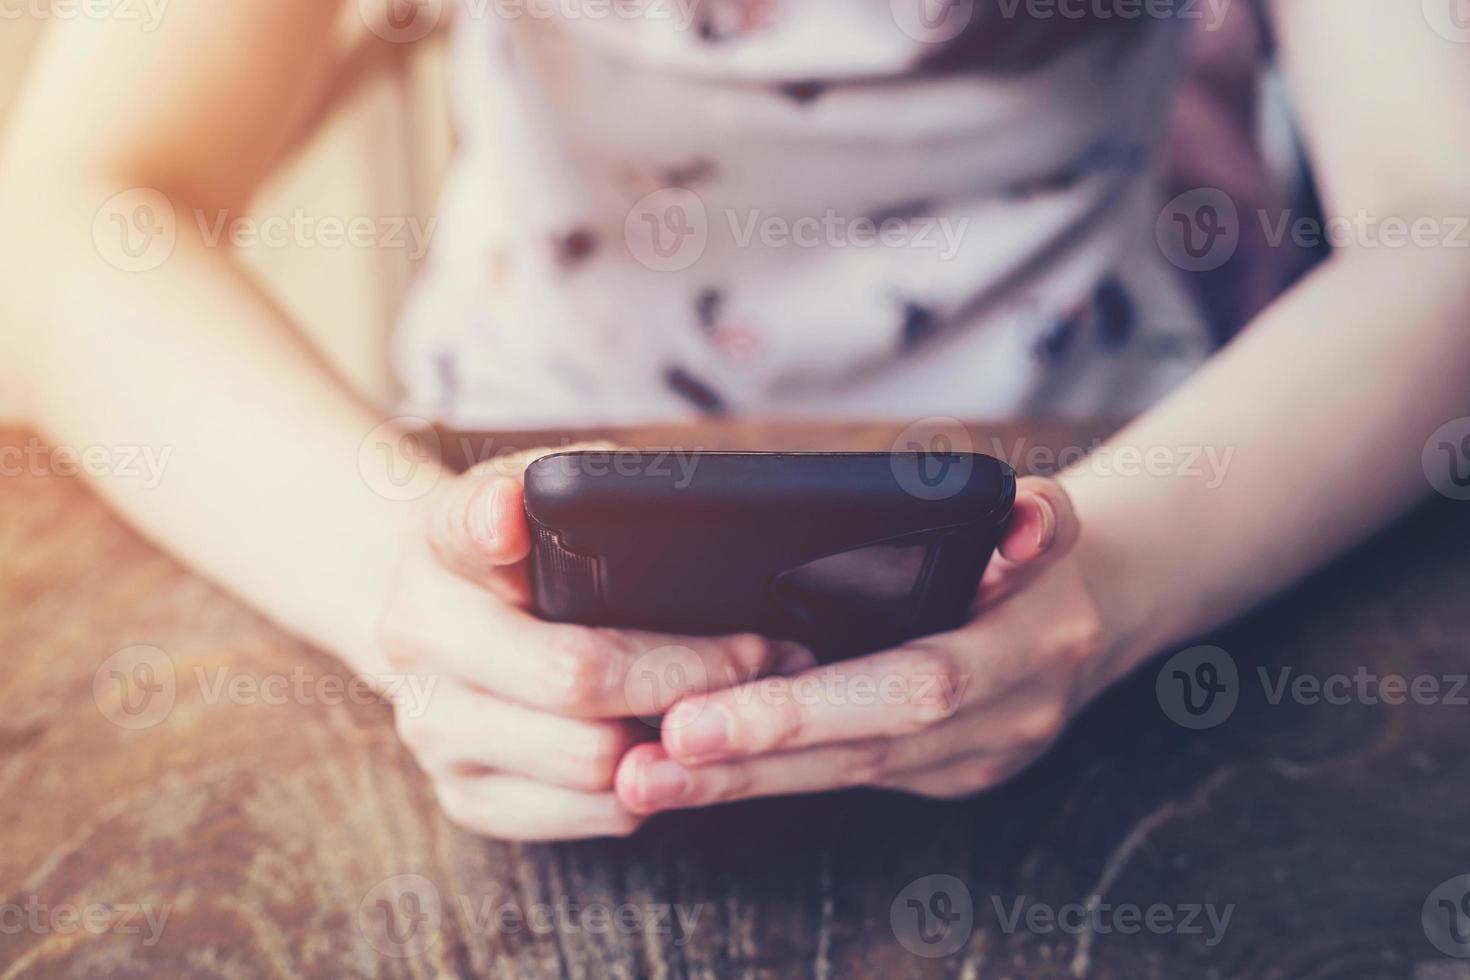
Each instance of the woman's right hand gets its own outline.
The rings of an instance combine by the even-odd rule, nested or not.
[[[403,680],[395,709],[397,731],[431,779],[448,818],[474,832],[505,839],[540,840],[627,835],[645,819],[621,806],[612,789],[617,766],[630,747],[658,736],[649,722],[686,694],[733,686],[770,672],[797,669],[813,662],[803,649],[756,636],[689,637],[544,622],[530,613],[526,561],[531,541],[523,507],[523,471],[542,451],[502,457],[444,482],[425,500],[410,524],[378,630],[382,661]]]

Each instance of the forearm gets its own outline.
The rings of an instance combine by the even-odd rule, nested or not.
[[[55,442],[73,447],[147,447],[167,463],[156,486],[114,476],[95,480],[98,491],[143,532],[286,626],[366,669],[373,669],[373,620],[397,538],[392,527],[405,509],[376,494],[359,467],[359,448],[380,420],[346,391],[273,305],[221,248],[207,247],[189,220],[178,220],[178,246],[160,267],[136,274],[118,270],[101,257],[90,232],[97,205],[117,189],[104,182],[70,177],[38,186],[28,180],[24,200],[11,180],[0,252],[12,276],[0,303],[0,380]]]
[[[1409,248],[1345,251],[1273,306],[1183,388],[1109,441],[1110,450],[1122,446],[1213,451],[1215,460],[1227,460],[1222,480],[1210,480],[1208,471],[1126,476],[1084,463],[1065,477],[1082,518],[1090,573],[1132,661],[1213,627],[1242,612],[1405,510],[1429,491],[1420,459],[1425,440],[1444,422],[1470,413],[1470,261],[1465,250]]]

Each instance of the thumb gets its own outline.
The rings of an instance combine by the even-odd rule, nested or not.
[[[530,549],[530,538],[523,507],[523,486],[520,478],[491,471],[471,471],[456,478],[431,504],[427,530],[429,542],[440,561],[448,569],[471,579],[482,579],[494,569],[523,561]]]
[[[1004,558],[1017,564],[1036,565],[1059,558],[1070,550],[1078,538],[1080,526],[1075,510],[1068,494],[1058,482],[1049,478],[1031,476],[1018,480],[1016,498],[999,546],[999,551]]]
[[[524,472],[531,463],[546,455],[562,451],[613,448],[606,443],[585,443],[558,449],[540,448],[503,455],[480,463],[451,482],[446,491],[433,501],[428,527],[429,541],[440,561],[449,569],[473,580],[495,582],[505,578],[496,571],[521,563],[531,549],[530,533],[524,510]]]

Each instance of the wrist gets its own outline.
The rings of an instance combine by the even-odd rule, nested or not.
[[[1112,488],[1100,484],[1097,477],[1071,470],[1056,477],[1070,496],[1079,518],[1080,534],[1074,551],[1082,581],[1098,615],[1101,638],[1099,655],[1114,678],[1124,676],[1172,641],[1175,581],[1160,577],[1162,563],[1152,558],[1131,529],[1141,526],[1147,517],[1128,513],[1125,499]]]
[[[342,548],[337,556],[339,572],[319,607],[320,618],[309,624],[309,637],[359,675],[379,675],[389,670],[379,637],[383,612],[415,547],[427,548],[424,513],[451,475],[436,462],[420,462],[433,473],[420,470],[411,488],[382,482],[375,474],[364,472],[361,492],[354,494],[354,530],[332,545]]]

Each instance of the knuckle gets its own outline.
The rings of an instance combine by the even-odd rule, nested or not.
[[[871,785],[881,783],[887,775],[891,753],[891,743],[885,740],[873,740],[865,742],[857,743],[844,749],[842,770],[849,784],[855,786]]]
[[[937,799],[958,800],[972,796],[990,787],[994,782],[994,770],[988,763],[969,763],[963,765],[948,778],[929,788],[932,796]]]
[[[542,654],[542,684],[545,700],[551,707],[566,710],[577,710],[591,705],[603,692],[606,681],[606,659],[599,654],[596,635],[590,631],[574,628],[554,632]]]
[[[927,650],[916,654],[906,667],[907,695],[910,722],[909,730],[923,730],[938,724],[952,716],[958,709],[965,678],[961,665],[956,658],[945,652],[937,650]]]
[[[1082,667],[1094,659],[1102,649],[1104,632],[1100,616],[1094,609],[1089,608],[1061,618],[1054,628],[1052,643],[1057,655],[1066,663],[1074,667]]]
[[[432,778],[450,771],[457,761],[453,748],[454,740],[433,723],[420,718],[404,717],[400,715],[395,721],[395,730],[400,741],[409,751],[421,769]]]
[[[560,754],[560,768],[564,776],[575,788],[593,792],[611,789],[618,765],[621,760],[624,741],[615,730],[599,729],[586,735],[568,741]]]
[[[740,633],[729,638],[727,648],[727,661],[721,665],[727,675],[724,680],[726,686],[743,682],[765,674],[770,670],[774,662],[774,643],[767,638],[754,633]]]
[[[413,752],[416,757],[425,755],[432,751],[437,739],[431,725],[423,718],[404,712],[395,712],[395,729],[401,742]]]
[[[1065,712],[1061,704],[1049,703],[1026,714],[1019,723],[1018,733],[1023,741],[1034,744],[1049,742],[1059,734],[1065,724]]]
[[[991,788],[1000,781],[1000,768],[993,762],[977,762],[967,764],[960,769],[959,776],[959,796],[967,796]]]
[[[408,621],[396,616],[386,616],[378,621],[375,631],[375,641],[387,664],[396,670],[407,670],[419,666],[423,660],[423,648],[416,631],[411,627]]]
[[[716,781],[707,799],[712,802],[732,801],[748,797],[756,790],[754,770],[749,765],[737,764],[725,767],[724,777]]]
[[[775,702],[765,720],[751,726],[750,739],[758,749],[767,750],[794,748],[803,744],[808,727],[805,706],[800,699],[789,693]]]

